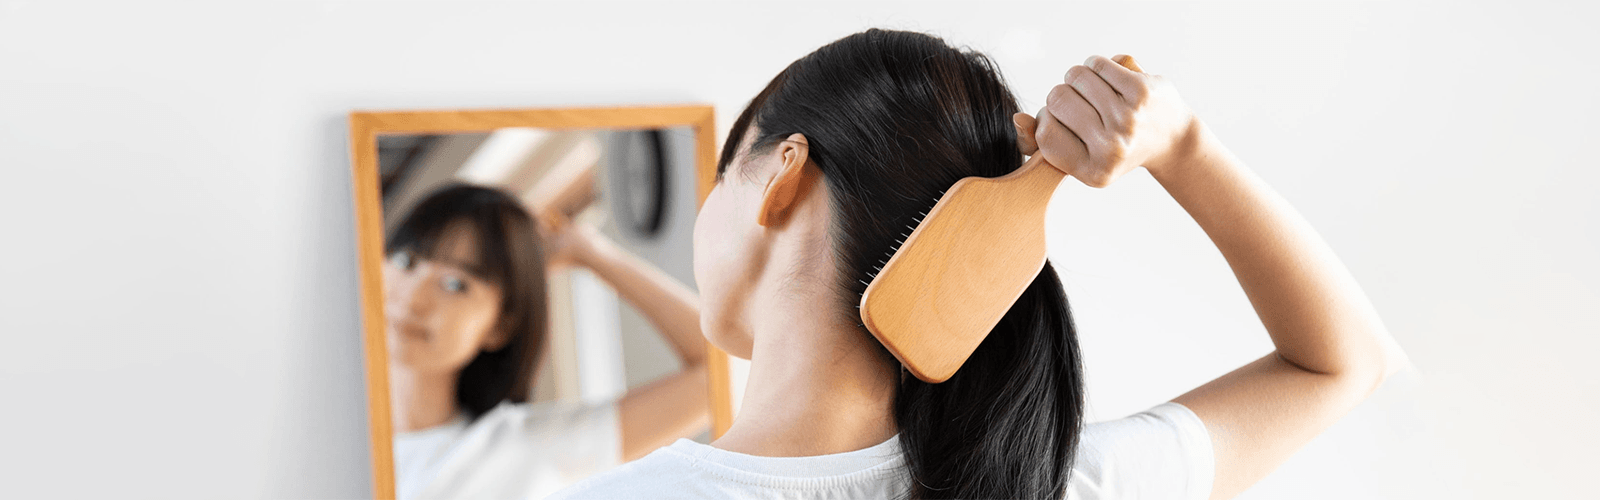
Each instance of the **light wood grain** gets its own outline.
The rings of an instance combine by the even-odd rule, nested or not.
[[[997,178],[968,177],[956,183],[940,200],[873,279],[860,300],[863,325],[919,379],[933,383],[944,382],[957,371],[1041,270],[1046,260],[1045,215],[1051,196],[1065,174],[1037,155],[1013,173]]]
[[[696,169],[699,203],[703,204],[714,183],[716,151],[713,107],[706,105],[637,107],[477,110],[401,111],[356,111],[349,116],[358,262],[362,294],[360,306],[365,356],[374,499],[394,499],[396,494],[394,477],[387,350],[382,305],[383,224],[377,153],[377,137],[386,134],[442,134],[490,131],[511,126],[556,129],[652,129],[691,125],[696,136]],[[708,344],[708,363],[713,437],[718,437],[732,424],[732,409],[726,353]]]
[[[392,455],[393,424],[391,419],[387,353],[382,304],[383,221],[377,154],[376,132],[370,122],[352,114],[350,121],[354,199],[356,222],[358,263],[362,293],[361,306],[367,385],[370,438],[372,449],[374,499],[392,499],[396,496]]]

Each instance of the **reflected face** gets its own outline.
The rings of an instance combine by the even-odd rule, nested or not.
[[[766,186],[762,172],[776,172],[776,168],[765,163],[774,162],[774,153],[753,158],[740,154],[719,177],[697,215],[693,238],[694,272],[702,303],[701,328],[711,343],[733,355],[749,359],[752,342],[747,316],[750,303],[765,265],[766,251],[761,236],[765,229],[756,222]]]
[[[390,255],[384,267],[385,315],[389,352],[394,361],[412,370],[431,372],[458,372],[481,351],[496,349],[505,342],[503,336],[496,328],[502,297],[500,288],[469,271],[477,266],[478,253],[476,237],[465,225],[457,224],[447,228],[434,258],[424,258],[409,251],[399,251]]]

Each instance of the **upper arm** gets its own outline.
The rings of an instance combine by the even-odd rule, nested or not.
[[[1271,472],[1302,446],[1335,422],[1370,394],[1381,377],[1350,374],[1336,375],[1308,371],[1286,361],[1274,352],[1173,399],[1194,412],[1204,423],[1211,438],[1215,457],[1215,477],[1210,498],[1216,500],[1232,498]]]
[[[623,462],[630,461],[641,457],[680,438],[691,436],[705,430],[709,424],[709,387],[706,365],[696,364],[640,387],[628,391],[619,402],[619,421]]]

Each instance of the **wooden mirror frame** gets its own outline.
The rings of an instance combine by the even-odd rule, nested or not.
[[[376,138],[385,134],[435,134],[491,131],[509,127],[572,129],[653,129],[690,125],[696,136],[697,209],[704,202],[715,182],[716,157],[713,107],[706,105],[600,108],[352,112],[349,117],[362,323],[375,499],[393,499],[397,493],[393,465],[393,438],[388,377],[388,360],[382,306],[383,225]],[[732,423],[732,407],[727,354],[707,343],[707,359],[712,437],[719,437]]]

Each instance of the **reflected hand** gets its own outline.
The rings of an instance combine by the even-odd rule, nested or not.
[[[570,220],[559,214],[547,214],[540,217],[541,229],[544,236],[544,249],[547,266],[551,268],[561,268],[578,265],[586,265],[587,258],[593,254],[596,240],[601,237],[596,229],[587,224]]]
[[[1105,187],[1134,167],[1142,165],[1152,171],[1168,168],[1193,152],[1199,122],[1171,83],[1161,76],[1143,73],[1130,56],[1120,55],[1114,60],[1099,56],[1090,57],[1083,65],[1071,67],[1063,83],[1053,88],[1036,119],[1019,112],[1013,118],[1018,130],[1019,146],[1025,154],[1042,153],[1049,163],[1091,187]]]

